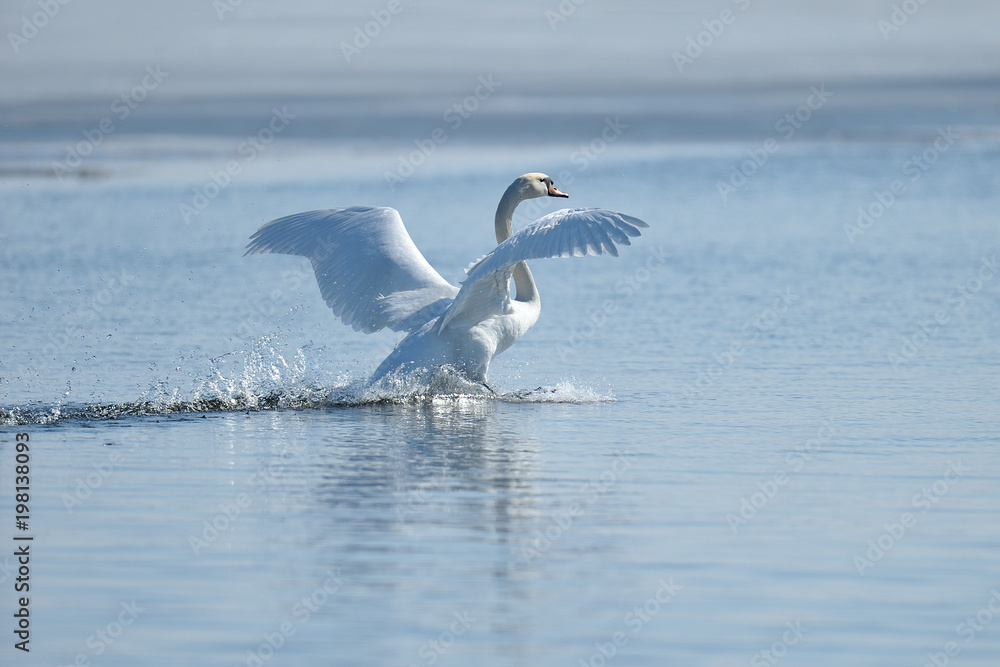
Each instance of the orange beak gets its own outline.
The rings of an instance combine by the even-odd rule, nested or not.
[[[567,193],[563,192],[556,188],[554,184],[551,184],[548,189],[548,196],[568,198],[569,196]]]

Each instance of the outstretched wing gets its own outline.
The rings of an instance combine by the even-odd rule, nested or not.
[[[630,245],[630,237],[639,237],[641,228],[648,228],[648,224],[637,218],[609,210],[593,208],[578,208],[555,211],[531,223],[501,243],[491,252],[469,267],[460,291],[446,314],[442,325],[446,326],[466,309],[482,304],[488,293],[495,293],[500,303],[509,299],[507,281],[514,265],[523,260],[607,254],[618,257],[617,244]]]
[[[356,330],[370,333],[386,327],[399,331],[412,331],[443,312],[460,290],[441,277],[421,254],[408,234],[397,211],[387,207],[355,207],[305,212],[277,219],[264,225],[251,237],[246,254],[278,253],[303,256],[311,261],[322,296],[337,316]]]

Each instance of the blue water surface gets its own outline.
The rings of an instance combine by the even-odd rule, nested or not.
[[[1000,207],[1000,146],[994,120],[931,109],[868,123],[833,108],[808,131],[748,166],[773,131],[769,120],[749,128],[735,111],[720,140],[663,136],[653,113],[587,160],[578,153],[603,131],[604,113],[566,119],[575,129],[552,143],[455,140],[393,190],[384,177],[402,149],[390,147],[353,172],[311,148],[288,145],[268,171],[235,178],[186,221],[182,210],[226,160],[210,152],[193,172],[169,168],[176,156],[101,158],[112,176],[68,180],[12,175],[1,187],[0,474],[4,664],[196,665],[852,665],[995,664],[1000,651],[1000,477],[998,389],[1000,310],[996,214]],[[619,257],[546,260],[531,264],[544,306],[537,326],[490,369],[500,397],[404,395],[383,403],[366,399],[363,381],[398,340],[388,332],[365,337],[342,325],[323,304],[305,259],[241,255],[249,234],[266,221],[292,212],[357,204],[394,205],[428,260],[451,282],[491,247],[493,207],[514,176],[544,170],[571,194],[570,205],[619,209],[651,224]],[[14,534],[31,536],[31,654],[13,649]],[[16,433],[31,435],[30,530],[15,529],[13,495]],[[929,152],[949,125],[958,138]],[[781,118],[783,102],[759,116]]]

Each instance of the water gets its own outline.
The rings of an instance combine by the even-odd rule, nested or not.
[[[226,69],[220,65],[143,106],[64,180],[51,177],[51,163],[108,112],[104,96],[80,105],[5,99],[0,174],[0,515],[3,664],[392,665],[994,665],[1000,652],[998,389],[1000,306],[996,223],[1000,192],[1000,131],[997,82],[973,77],[874,84],[841,59],[825,70],[831,97],[789,136],[778,121],[802,106],[819,82],[664,90],[656,72],[621,82],[623,95],[607,94],[608,71],[592,73],[605,92],[572,87],[590,76],[582,59],[550,96],[499,70],[507,86],[457,129],[445,125],[440,111],[466,94],[474,76],[396,104],[362,92],[344,98],[306,91],[205,101],[194,95]],[[428,261],[452,282],[492,245],[492,213],[507,183],[529,169],[550,173],[573,205],[618,209],[651,224],[620,256],[533,262],[543,306],[539,324],[490,368],[497,398],[412,385],[393,395],[373,394],[364,381],[398,340],[392,333],[363,336],[342,325],[323,304],[306,261],[292,256],[242,256],[249,235],[267,220],[299,211],[357,204],[393,205]],[[31,535],[31,654],[13,649],[16,570],[13,536]],[[30,435],[30,529],[16,530],[14,493],[17,433]],[[67,22],[39,35],[14,75],[27,99],[48,44],[73,23]],[[699,62],[709,80],[765,32],[738,32]],[[297,117],[250,161],[237,147],[284,106]],[[449,138],[393,188],[385,177],[440,125]],[[405,16],[363,66],[382,75],[387,54],[415,38]],[[887,48],[913,49],[935,8],[930,3]],[[983,46],[976,27],[964,52],[932,45],[942,72]],[[672,28],[679,44],[705,12],[689,6]],[[545,200],[521,209],[516,226],[566,203]],[[465,73],[489,72],[490,56],[479,53],[454,67]],[[594,29],[585,7],[556,39]],[[235,158],[241,171],[215,191],[207,184]],[[638,37],[631,57],[661,48]],[[621,35],[633,24],[600,14]],[[428,66],[422,75],[440,83],[449,74]],[[253,85],[269,89],[280,63]],[[434,25],[430,10],[413,20]]]

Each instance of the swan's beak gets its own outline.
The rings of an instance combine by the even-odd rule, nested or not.
[[[550,184],[548,190],[548,196],[568,198],[569,196],[568,194],[556,188],[554,184]]]

